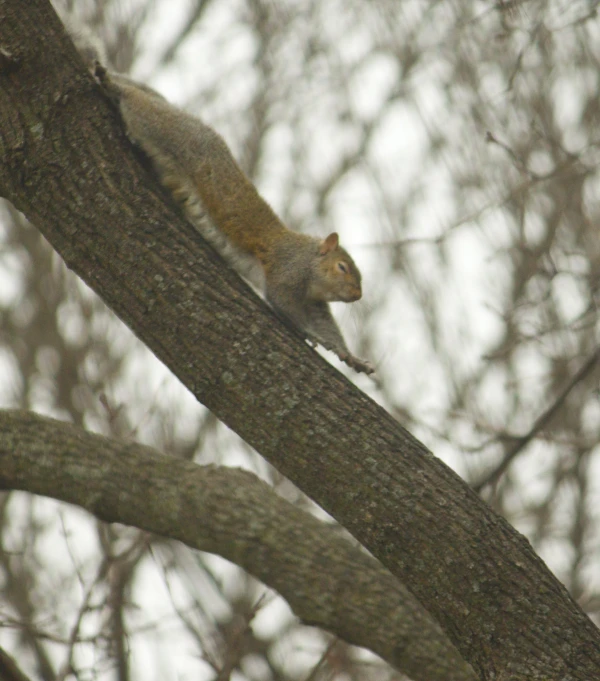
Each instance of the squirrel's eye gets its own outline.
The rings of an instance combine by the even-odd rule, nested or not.
[[[339,261],[338,260],[337,265],[338,270],[345,274],[348,274],[348,267],[345,262]]]

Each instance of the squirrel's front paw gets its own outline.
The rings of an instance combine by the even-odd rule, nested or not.
[[[340,359],[353,369],[358,373],[364,373],[368,375],[375,373],[375,369],[369,361],[360,359],[348,353],[347,355],[340,355]]]

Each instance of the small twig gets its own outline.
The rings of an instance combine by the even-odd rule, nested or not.
[[[533,180],[539,181],[537,180],[545,179],[544,176],[538,174],[529,169],[522,159],[519,158],[512,148],[505,143],[500,141],[493,135],[491,131],[486,131],[486,135],[485,138],[487,143],[496,145],[503,149],[511,159],[516,167],[522,172]]]
[[[519,437],[508,451],[499,465],[472,487],[478,494],[486,487],[496,482],[515,458],[525,447],[548,423],[565,401],[572,389],[588,375],[600,358],[600,346],[594,352],[570,380],[559,394],[556,399],[536,420],[530,430],[526,435]]]
[[[318,661],[313,668],[310,673],[304,681],[315,681],[318,671],[323,667],[332,651],[336,645],[338,641],[336,636],[329,644]]]
[[[266,590],[260,597],[252,608],[244,617],[243,623],[233,633],[228,646],[228,655],[225,655],[225,661],[215,680],[216,681],[229,681],[231,674],[240,661],[243,651],[242,647],[243,637],[250,627],[252,621],[259,610],[264,604],[267,593]]]
[[[56,681],[64,681],[69,674],[73,672],[73,658],[75,645],[80,641],[80,632],[84,616],[90,611],[90,603],[95,587],[99,582],[104,568],[102,565],[99,569],[95,578],[84,592],[84,596],[75,621],[71,629],[67,646],[67,656],[56,678]]]
[[[212,645],[212,641],[201,630],[199,626],[196,626],[191,615],[196,612],[204,614],[205,610],[193,594],[191,596],[193,605],[184,609],[177,604],[177,600],[173,592],[169,572],[169,568],[162,556],[154,547],[150,547],[151,554],[158,567],[162,573],[164,583],[171,602],[171,606],[188,632],[196,641],[200,650],[202,651],[202,659],[218,674],[220,667],[217,652],[211,649]],[[191,614],[187,614],[188,609]]]

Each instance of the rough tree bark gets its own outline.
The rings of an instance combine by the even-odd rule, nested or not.
[[[120,442],[83,431],[77,427],[23,411],[0,411],[0,489],[22,489],[76,504],[108,522],[119,522],[184,542],[191,547],[221,555],[247,570],[284,597],[304,623],[324,628],[351,643],[366,646],[415,681],[475,681],[473,672],[420,605],[384,567],[341,535],[336,526],[325,524],[276,495],[266,484],[245,470],[202,465],[163,456],[145,446]]]
[[[73,270],[78,273],[206,406],[348,529],[408,587],[435,618],[482,679],[555,681],[600,679],[600,633],[521,536],[384,411],[284,327],[192,232],[192,228],[171,208],[126,141],[116,117],[83,68],[46,0],[0,0],[0,142],[2,149],[0,192],[33,221]]]

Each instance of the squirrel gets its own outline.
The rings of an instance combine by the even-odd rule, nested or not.
[[[93,73],[118,107],[128,136],[148,157],[161,182],[181,205],[187,218],[220,254],[245,278],[263,293],[275,312],[291,322],[304,338],[333,352],[355,371],[370,374],[375,371],[370,363],[351,354],[333,317],[328,303],[333,301],[354,302],[362,297],[361,275],[351,256],[340,246],[337,232],[332,233],[323,240],[292,231],[285,226],[240,168],[222,137],[198,118],[175,107],[157,92],[124,76],[110,72],[95,59]],[[90,63],[94,48],[78,46],[81,55]]]

